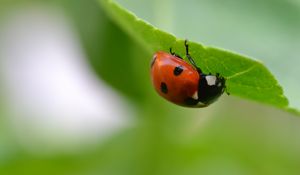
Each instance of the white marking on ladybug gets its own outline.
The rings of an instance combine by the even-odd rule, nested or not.
[[[198,100],[198,91],[195,91],[195,92],[192,96],[193,99]]]
[[[205,76],[205,77],[208,85],[211,86],[216,85],[217,76],[216,78],[216,76],[209,75]]]
[[[207,106],[205,104],[199,101],[197,104],[197,106]]]

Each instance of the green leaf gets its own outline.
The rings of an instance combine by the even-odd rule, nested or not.
[[[217,48],[203,46],[202,44],[189,41],[190,49],[190,53],[197,63],[205,73],[219,73],[227,79],[226,83],[228,92],[233,95],[271,105],[278,108],[286,110],[292,113],[300,115],[300,112],[292,108],[288,107],[288,100],[284,95],[281,87],[268,69],[261,62],[232,52]],[[177,38],[173,35],[158,29],[150,24],[134,15],[133,13],[125,9],[112,0],[99,0],[104,10],[112,20],[120,26],[126,32],[140,43],[145,49],[151,53],[154,53],[159,50],[168,51],[171,46],[174,51],[180,55],[184,55],[184,39]]]

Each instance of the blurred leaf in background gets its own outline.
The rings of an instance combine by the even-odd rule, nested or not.
[[[110,21],[102,11],[97,1],[47,1],[18,1],[0,2],[1,16],[0,33],[9,22],[9,14],[17,14],[29,8],[47,9],[56,15],[63,14],[63,26],[69,26],[69,33],[60,36],[71,38],[68,47],[77,48],[69,57],[78,57],[87,59],[79,61],[80,65],[85,65],[84,72],[96,81],[95,75],[114,95],[123,107],[118,106],[119,102],[107,103],[104,109],[99,106],[100,112],[106,112],[108,117],[113,117],[111,111],[122,112],[118,116],[136,118],[129,127],[121,129],[103,138],[97,130],[80,136],[77,141],[75,136],[85,130],[68,131],[77,144],[64,144],[68,137],[59,140],[51,145],[44,144],[48,140],[53,140],[66,133],[43,134],[46,128],[40,128],[40,139],[31,140],[32,133],[25,130],[20,133],[11,120],[11,97],[22,97],[4,92],[18,92],[19,87],[13,87],[14,91],[8,91],[3,87],[7,87],[4,71],[8,67],[0,70],[1,118],[0,165],[0,174],[137,174],[231,174],[300,174],[300,151],[299,118],[270,107],[229,96],[222,97],[216,104],[204,109],[188,109],[175,106],[161,99],[151,87],[149,75],[149,63],[152,55],[127,34]],[[299,84],[296,77],[299,70],[295,67],[300,63],[296,58],[299,54],[299,15],[300,7],[298,1],[279,1],[275,0],[261,1],[234,0],[226,1],[215,0],[163,1],[124,1],[118,0],[121,4],[152,24],[177,36],[232,50],[262,59],[278,78],[294,107],[300,106],[298,95]],[[15,47],[13,42],[5,43],[10,36],[0,37],[1,47],[0,60],[3,61],[3,48],[8,48],[9,44]],[[62,121],[58,119],[52,129],[48,124],[43,125],[52,133],[64,123],[73,119],[71,114],[68,120]],[[77,124],[79,128],[90,128],[86,120],[93,121],[83,115]],[[57,103],[62,109],[79,103],[78,94],[73,94],[71,105]],[[52,85],[47,78],[45,85],[63,88],[63,82],[56,82]],[[27,65],[25,60],[18,62],[19,67],[9,72],[21,71],[22,65]],[[53,99],[46,100],[51,104],[60,94],[53,91]],[[101,114],[92,126],[101,126]],[[93,99],[102,98],[108,102],[110,97],[96,95]],[[39,104],[32,103],[31,107],[39,110]],[[89,108],[76,107],[85,113]],[[75,65],[71,62],[67,62],[68,68]],[[67,91],[72,91],[77,88],[68,87]],[[92,91],[102,92],[97,82],[98,89]],[[36,120],[42,120],[45,116],[36,117]],[[21,26],[26,26],[27,21],[23,21]],[[29,42],[27,48],[35,45]],[[66,48],[61,46],[61,50],[65,52]],[[79,82],[86,83],[91,81],[84,80]],[[78,92],[90,91],[90,88]],[[34,20],[27,23],[34,25]],[[71,72],[64,72],[62,77]],[[21,31],[17,36],[23,36]],[[86,60],[91,66],[86,65]]]

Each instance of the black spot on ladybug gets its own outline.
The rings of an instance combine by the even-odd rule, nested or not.
[[[161,83],[160,87],[161,91],[162,92],[166,94],[168,93],[168,89],[166,83],[162,82]]]
[[[152,60],[151,63],[151,68],[152,68],[156,60],[156,55],[155,55]]]
[[[183,67],[181,65],[176,67],[175,66],[173,73],[175,76],[179,76],[183,71]]]

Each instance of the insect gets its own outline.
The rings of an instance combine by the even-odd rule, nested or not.
[[[218,73],[216,75],[208,74],[203,73],[201,69],[195,63],[195,62],[189,53],[189,47],[188,42],[189,41],[185,40],[185,46],[186,56],[189,61],[189,63],[185,61],[182,57],[173,52],[171,47],[170,49],[170,53],[159,51],[154,54],[151,64],[151,77],[154,87],[158,94],[167,100],[178,105],[188,107],[205,107],[209,105],[218,99],[224,92],[226,88],[225,82],[225,78]]]

